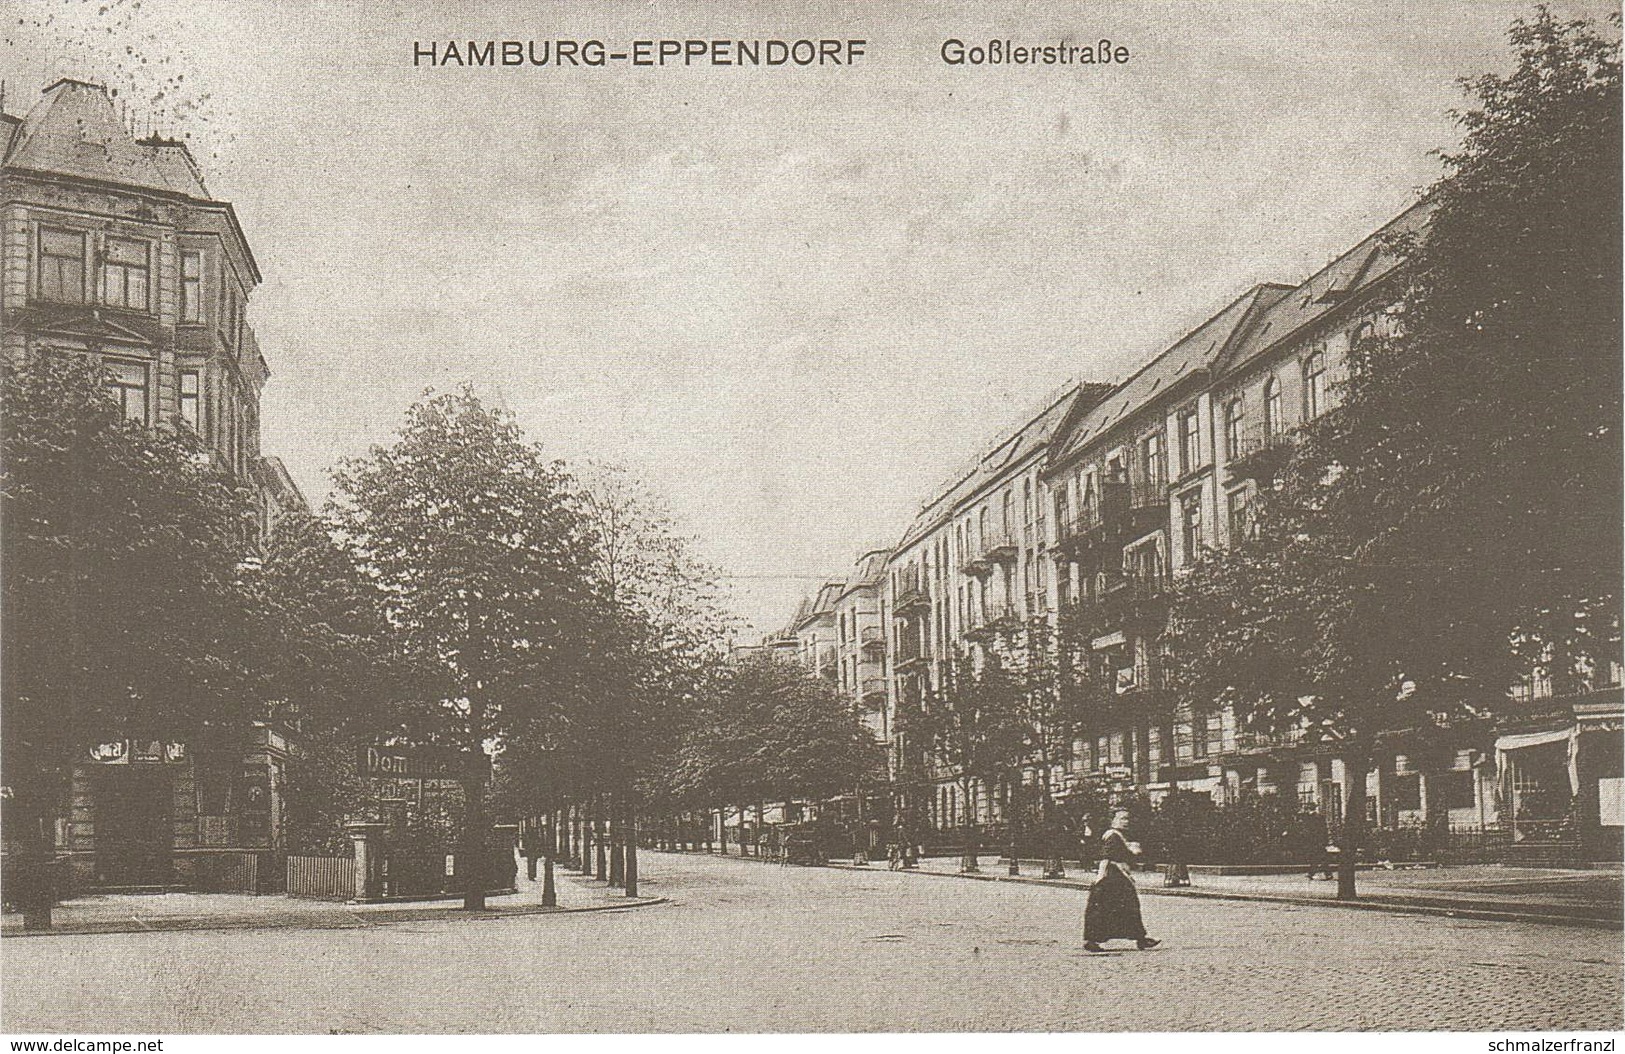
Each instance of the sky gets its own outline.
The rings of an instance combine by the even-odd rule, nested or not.
[[[23,112],[47,83],[65,75],[115,86],[138,124],[188,139],[214,194],[234,203],[265,276],[249,314],[274,374],[262,397],[263,444],[318,503],[335,462],[387,441],[422,392],[471,383],[559,457],[621,463],[663,495],[705,556],[731,577],[740,614],[756,633],[786,622],[800,593],[898,539],[917,509],[961,464],[1071,379],[1118,380],[1255,281],[1299,281],[1416,199],[1459,136],[1448,111],[1466,102],[1457,78],[1509,66],[1505,28],[1533,5],[1495,0],[1305,0],[1301,2],[713,3],[635,2],[414,3],[173,0],[7,0],[0,17],[0,63],[8,112]],[[842,67],[413,67],[414,43],[595,38],[625,51],[635,39],[864,39],[864,56]],[[1108,39],[1130,50],[1123,66],[949,66],[940,55],[947,39],[1045,44]],[[1603,16],[1607,4],[1553,3],[1558,14]]]

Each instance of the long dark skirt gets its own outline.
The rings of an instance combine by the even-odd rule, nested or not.
[[[1138,895],[1132,879],[1116,866],[1107,866],[1105,877],[1094,884],[1088,894],[1084,922],[1084,940],[1091,942],[1101,942],[1116,939],[1140,939],[1146,937],[1147,933],[1142,918]]]

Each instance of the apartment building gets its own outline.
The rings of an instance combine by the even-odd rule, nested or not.
[[[885,666],[886,642],[881,597],[888,550],[875,550],[862,555],[855,564],[835,602],[837,682],[863,723],[879,742],[885,743],[890,735]]]
[[[195,159],[179,140],[137,137],[123,125],[104,86],[62,79],[48,87],[26,116],[0,115],[0,352],[13,362],[41,353],[92,356],[106,366],[108,395],[129,419],[154,428],[189,430],[201,439],[213,464],[260,493],[257,536],[306,504],[282,464],[260,451],[260,395],[270,371],[247,318],[249,300],[262,275],[231,205],[210,195]],[[56,840],[78,886],[254,887],[260,850],[276,845],[280,836],[280,794],[289,744],[277,729],[256,726],[247,739],[222,736],[231,746],[177,739],[89,741],[64,790]]]
[[[942,828],[993,820],[999,812],[997,789],[973,784],[969,801],[954,777],[932,758],[929,744],[910,734],[909,715],[922,712],[960,657],[974,657],[992,633],[1051,615],[1053,608],[1053,563],[1048,554],[1050,531],[1042,470],[1058,429],[1080,407],[1093,407],[1109,390],[1108,385],[1071,383],[1046,400],[1014,430],[1001,435],[927,500],[894,549],[887,563],[885,598],[888,628],[888,708],[892,716],[891,762],[905,808]]]

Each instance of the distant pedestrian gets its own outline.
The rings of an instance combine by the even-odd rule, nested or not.
[[[1133,939],[1141,951],[1156,947],[1161,941],[1150,938],[1143,923],[1138,895],[1128,865],[1140,852],[1140,846],[1127,838],[1128,812],[1119,810],[1114,816],[1111,827],[1102,837],[1100,862],[1096,880],[1087,896],[1084,925],[1084,948],[1091,952],[1102,952],[1101,942],[1117,939]]]

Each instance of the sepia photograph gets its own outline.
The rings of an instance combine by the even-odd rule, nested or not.
[[[603,1034],[629,1046],[681,1036],[947,1052],[1080,1036],[1180,1051],[1237,1034],[1264,1050],[1387,1044],[1495,1052],[1612,1052],[1625,1030],[1625,443],[1620,6],[1607,0],[325,0],[0,0],[0,1030],[13,1052],[272,1050],[266,1037],[466,1036],[497,1050],[542,1034]]]

